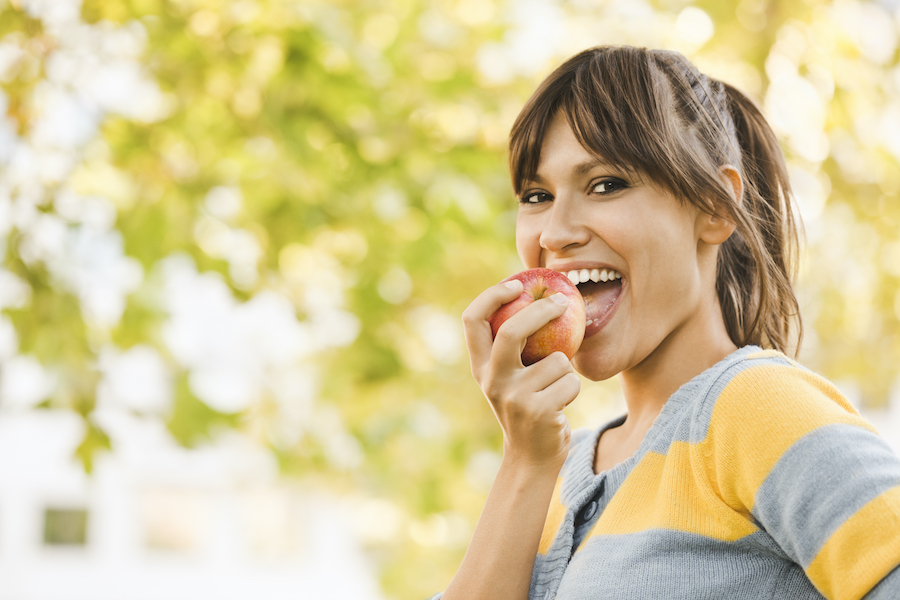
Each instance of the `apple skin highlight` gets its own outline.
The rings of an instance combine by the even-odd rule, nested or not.
[[[523,365],[528,366],[557,351],[563,351],[570,360],[574,356],[583,341],[586,323],[586,312],[583,297],[575,285],[563,273],[545,268],[536,268],[523,271],[506,278],[501,283],[517,279],[523,283],[523,290],[518,298],[502,306],[488,319],[495,339],[500,327],[506,320],[533,302],[556,293],[564,293],[569,299],[569,304],[564,314],[548,323],[528,338],[521,356]]]

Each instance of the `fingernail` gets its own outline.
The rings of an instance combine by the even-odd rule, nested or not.
[[[523,284],[520,280],[511,280],[503,283],[504,286],[511,290],[515,290],[521,288]]]
[[[569,301],[568,297],[562,293],[556,293],[550,296],[551,300],[562,306],[568,305]]]

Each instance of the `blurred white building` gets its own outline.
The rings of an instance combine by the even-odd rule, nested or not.
[[[101,411],[98,416],[116,451],[101,452],[89,477],[73,455],[85,432],[80,416],[64,410],[0,411],[0,600],[137,600],[188,599],[245,600],[249,598],[281,599],[380,600],[376,577],[347,523],[347,512],[335,499],[304,491],[279,479],[272,454],[232,432],[207,447],[191,450],[177,445],[159,420],[133,416],[126,412]]]

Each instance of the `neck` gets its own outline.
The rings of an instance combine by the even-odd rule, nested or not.
[[[680,387],[736,350],[737,346],[729,338],[719,311],[713,310],[717,318],[710,319],[701,327],[692,326],[690,332],[675,331],[641,362],[632,368],[620,374],[620,382],[628,409],[626,421],[622,426],[623,433],[643,435],[650,427],[671,395],[675,393]],[[714,308],[719,309],[717,301]]]

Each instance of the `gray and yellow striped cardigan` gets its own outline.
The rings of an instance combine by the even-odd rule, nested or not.
[[[683,386],[667,402],[633,457],[598,475],[593,470],[594,448],[603,429],[623,423],[624,416],[595,431],[577,430],[553,494],[534,567],[529,596],[530,600],[666,600],[813,599],[900,599],[900,458],[831,383],[781,354],[751,346],[740,349]]]

